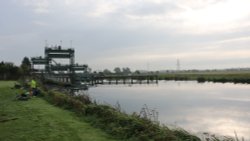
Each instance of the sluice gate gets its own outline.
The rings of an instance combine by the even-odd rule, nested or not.
[[[80,64],[75,63],[75,50],[72,48],[64,49],[60,46],[48,47],[46,45],[44,53],[44,57],[33,57],[31,58],[33,74],[34,74],[40,77],[44,80],[49,80],[62,83],[69,84],[74,86],[85,85],[110,84],[134,84],[139,83],[137,84],[148,83],[146,84],[153,83],[158,83],[158,75],[148,74],[130,74],[126,75],[118,74],[107,75],[94,73],[91,73],[88,68],[88,65],[84,64],[80,65]],[[62,64],[55,61],[58,59],[64,59],[68,60],[68,64]],[[42,64],[43,68],[38,70],[36,66],[41,66]]]

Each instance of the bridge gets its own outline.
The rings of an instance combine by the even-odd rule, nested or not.
[[[116,74],[108,75],[93,73],[89,72],[88,65],[84,64],[76,64],[75,61],[75,50],[72,48],[64,49],[60,46],[48,47],[46,45],[44,53],[44,57],[41,56],[37,57],[33,57],[31,58],[33,74],[37,75],[43,79],[73,85],[86,85],[109,84],[133,84],[138,83],[140,84],[145,83],[149,84],[150,83],[158,83],[158,77],[157,75],[149,74],[138,74],[118,75]],[[66,59],[70,62],[67,64],[62,64],[58,63],[55,59]],[[42,64],[43,68],[38,70],[36,66],[41,66]]]
[[[92,76],[91,79],[90,83],[91,85],[100,84],[135,84],[138,83],[136,84],[148,83],[146,84],[153,83],[158,83],[158,75],[141,74],[138,74],[134,75],[102,75]]]

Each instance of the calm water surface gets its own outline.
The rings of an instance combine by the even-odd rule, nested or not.
[[[225,135],[234,135],[235,130],[239,136],[243,136],[248,140],[250,136],[250,85],[226,83],[225,84],[219,83],[198,83],[195,81],[160,81],[159,84],[154,84],[114,85],[100,85],[96,87],[93,87],[88,90],[88,94],[99,103],[107,103],[113,105],[115,105],[118,101],[123,110],[129,113],[135,112],[139,113],[145,103],[150,109],[156,109],[159,113],[159,121],[163,124],[180,127],[195,133],[200,132],[207,132]]]

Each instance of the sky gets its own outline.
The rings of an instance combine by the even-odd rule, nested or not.
[[[116,67],[128,67],[134,70],[172,70],[177,68],[177,59],[180,63],[180,69],[207,69],[240,68],[250,67],[250,0],[0,0],[0,61],[14,62],[18,66],[24,57],[44,56],[44,48],[46,44],[49,46],[62,45],[63,48],[73,47],[75,50],[76,62],[80,64],[86,64],[94,70],[99,70],[108,69],[112,70]]]

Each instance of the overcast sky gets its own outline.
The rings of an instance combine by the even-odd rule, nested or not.
[[[35,56],[44,56],[45,39],[49,45],[59,45],[62,39],[62,46],[66,48],[70,47],[70,42],[72,39],[72,46],[76,51],[76,61],[80,64],[87,64],[94,70],[112,69],[117,66],[120,67],[129,67],[133,70],[140,69],[160,70],[165,69],[176,69],[177,58],[179,59],[181,69],[204,69],[246,67],[250,67],[250,0],[0,0],[0,60],[9,61],[19,65],[24,56],[32,57]]]

